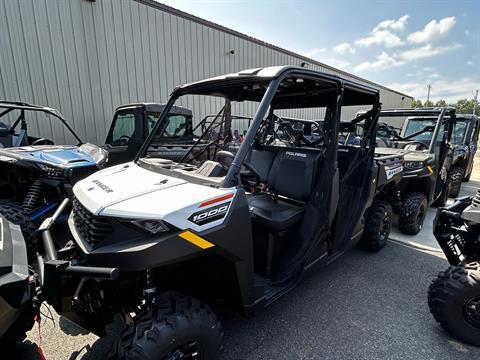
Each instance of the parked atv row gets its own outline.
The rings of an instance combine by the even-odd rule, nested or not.
[[[293,289],[307,274],[335,260],[357,243],[372,251],[378,251],[385,245],[391,228],[392,206],[381,198],[385,190],[401,182],[403,158],[401,154],[375,155],[376,133],[380,108],[378,90],[332,75],[297,67],[275,67],[241,72],[178,87],[150,129],[147,138],[132,161],[101,170],[74,184],[71,212],[67,198],[40,227],[37,261],[27,261],[25,244],[18,227],[3,218],[0,222],[3,242],[0,279],[0,335],[4,346],[23,338],[42,302],[47,302],[62,316],[102,337],[115,317],[124,320],[125,328],[111,353],[122,359],[216,359],[220,350],[223,330],[214,312],[220,305],[241,309],[246,315],[253,315]],[[219,107],[211,122],[205,121],[202,133],[179,161],[165,159],[157,153],[156,140],[167,131],[171,116],[178,111],[175,105],[192,97],[216,98]],[[307,107],[326,114],[321,128],[307,136],[282,118],[283,111],[300,112]],[[230,108],[242,109],[242,102],[254,103],[257,109],[254,116],[248,120],[248,130],[241,136],[225,132],[233,121]],[[339,122],[344,106],[362,106],[370,110],[348,122]],[[339,138],[355,132],[361,121],[364,131],[357,144],[338,145]],[[61,224],[62,215],[68,215],[68,230],[59,239],[53,230]],[[128,139],[111,133],[111,140],[117,139],[128,148]],[[217,122],[220,127],[212,138],[212,130]]]

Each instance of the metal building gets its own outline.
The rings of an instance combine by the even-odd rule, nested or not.
[[[161,4],[152,0],[0,0],[0,99],[31,102],[59,109],[84,139],[102,144],[115,107],[129,102],[144,101],[166,102],[170,92],[176,85],[243,69],[276,65],[300,65],[305,62],[311,68],[342,75],[378,88],[381,92],[381,100],[385,107],[410,107],[411,97],[305,57]],[[47,135],[51,134],[54,140],[61,142],[64,136],[59,129],[46,126],[44,122],[38,122],[37,128],[32,130]]]

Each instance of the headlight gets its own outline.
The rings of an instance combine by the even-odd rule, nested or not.
[[[43,164],[37,164],[38,166],[47,176],[52,177],[63,177],[64,173],[64,170],[61,168],[59,168]]]
[[[419,169],[423,167],[425,167],[424,166],[423,162],[411,161],[406,161],[404,167],[410,170],[412,170]]]
[[[150,233],[151,234],[156,234],[164,232],[168,232],[170,229],[168,225],[164,221],[158,220],[130,220],[129,222],[137,226]]]

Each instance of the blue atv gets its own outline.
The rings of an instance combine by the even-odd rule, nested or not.
[[[108,156],[108,152],[97,146],[89,143],[84,143],[57,110],[47,107],[17,102],[0,101],[0,214],[13,223],[19,225],[26,241],[30,259],[36,254],[36,230],[41,222],[50,215],[62,200],[72,194],[72,188],[75,183],[96,171],[106,163]],[[63,138],[66,143],[74,143],[78,145],[55,145],[53,141],[47,138],[30,136],[28,126],[40,133],[47,128],[59,138]]]

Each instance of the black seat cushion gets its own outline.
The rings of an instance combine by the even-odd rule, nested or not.
[[[304,211],[304,207],[296,205],[280,199],[275,200],[268,194],[260,194],[258,195],[252,195],[248,199],[252,220],[273,232],[278,232],[289,228],[300,222],[303,216]]]

